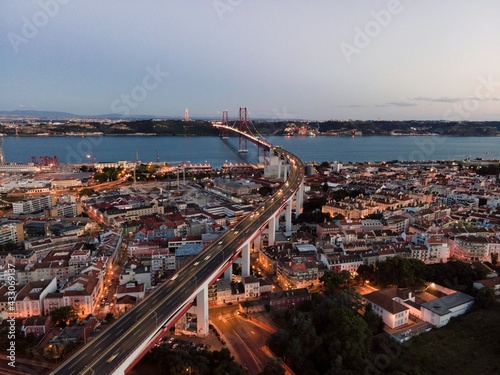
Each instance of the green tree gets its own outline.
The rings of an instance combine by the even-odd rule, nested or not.
[[[370,357],[370,346],[372,335],[368,326],[365,321],[361,318],[352,310],[346,307],[330,309],[329,316],[329,324],[325,326],[321,336],[327,354],[329,359],[337,358],[337,364],[341,363],[343,368],[347,370],[360,371],[364,365],[364,359]],[[333,365],[329,360],[328,369]]]
[[[285,370],[280,359],[276,358],[270,358],[267,362],[263,370],[258,374],[261,375],[283,375],[285,374]]]
[[[382,332],[384,327],[384,323],[382,318],[373,312],[373,309],[371,303],[368,303],[365,308],[363,319],[364,319],[373,335],[375,335]]]
[[[272,194],[273,190],[271,187],[267,186],[263,186],[258,189],[259,196],[260,195],[264,197],[269,195]]]
[[[363,286],[366,281],[371,279],[374,275],[375,274],[375,270],[373,265],[367,265],[363,264],[358,267],[357,271],[358,277],[362,282]]]
[[[303,213],[311,213],[317,210],[321,210],[321,209],[326,203],[326,199],[322,198],[312,198],[307,200],[306,200],[303,205]]]
[[[344,270],[340,272],[332,271],[325,271],[322,277],[319,279],[323,284],[325,288],[325,292],[328,294],[333,294],[337,292],[341,289],[344,289],[349,287],[351,283],[351,276],[349,272]]]
[[[77,314],[72,306],[64,306],[57,309],[51,310],[50,315],[53,321],[56,326],[64,328],[70,321],[75,319],[77,318]]]
[[[114,318],[114,316],[112,312],[108,312],[105,316],[105,319],[104,320],[108,321],[106,322],[111,322]]]
[[[320,169],[329,169],[330,167],[330,163],[328,161],[324,161],[317,167]]]
[[[383,262],[377,262],[375,277],[378,284],[384,287],[390,285],[394,285],[400,287],[415,287],[423,285],[425,279],[426,269],[425,263],[417,259],[405,258],[400,256],[396,256],[390,258]]]
[[[475,305],[481,308],[490,308],[495,304],[496,300],[495,294],[493,289],[488,287],[484,287],[478,291],[475,298]]]
[[[2,245],[0,245],[0,250],[3,251],[8,251],[17,250],[18,248],[18,244],[14,243],[13,241],[9,240],[9,241]]]
[[[467,288],[472,289],[472,285],[474,280],[478,279],[478,276],[472,268],[470,264],[460,261],[449,261],[446,263],[440,263],[428,265],[426,267],[426,274],[425,276],[426,280],[455,289],[465,290]]]
[[[496,266],[498,263],[499,254],[495,252],[492,252],[491,255],[491,262],[493,266]]]
[[[79,191],[79,195],[80,197],[85,196],[92,196],[95,192],[95,190],[90,188],[85,188]]]

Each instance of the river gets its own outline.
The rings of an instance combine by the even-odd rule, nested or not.
[[[159,160],[163,162],[178,163],[183,161],[198,164],[207,162],[217,169],[226,162],[237,163],[257,163],[257,147],[248,141],[248,153],[238,153],[238,138],[234,136],[225,141],[218,137],[111,136],[89,137],[39,137],[4,137],[3,142],[4,157],[7,162],[27,163],[32,155],[38,161],[40,156],[58,156],[60,163],[83,163],[92,161],[105,162],[121,160],[135,160],[137,154],[139,161],[146,162]],[[474,158],[500,159],[500,137],[456,137],[434,136],[397,136],[317,137],[285,137],[271,136],[265,138],[274,145],[279,145],[295,154],[305,162],[339,161],[348,162],[403,160],[461,160],[467,157]]]

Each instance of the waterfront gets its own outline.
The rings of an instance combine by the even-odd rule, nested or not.
[[[157,161],[177,163],[183,161],[199,164],[207,162],[215,168],[220,168],[225,162],[238,163],[257,163],[257,147],[248,142],[248,154],[238,154],[238,138],[234,136],[225,141],[218,137],[201,137],[101,136],[95,137],[4,137],[3,147],[6,162],[28,163],[30,156],[58,156],[61,163],[89,163],[95,158],[99,162],[123,160],[135,160],[137,154],[140,161],[144,162]],[[306,162],[339,161],[348,162],[395,160],[461,160],[467,157],[474,158],[500,159],[500,137],[454,137],[432,136],[408,136],[404,137],[390,136],[332,137],[291,137],[271,136],[265,138],[273,144],[282,146]]]

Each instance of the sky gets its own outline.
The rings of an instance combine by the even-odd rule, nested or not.
[[[500,0],[382,0],[170,0],[30,0],[1,0],[0,5],[0,110],[38,110],[61,111],[84,115],[109,114],[167,116],[183,116],[186,107],[191,117],[220,118],[222,110],[228,110],[230,118],[237,116],[239,107],[247,107],[251,118],[326,120],[330,119],[385,120],[500,120]]]

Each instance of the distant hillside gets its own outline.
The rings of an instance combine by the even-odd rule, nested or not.
[[[63,135],[71,132],[76,133],[86,133],[101,132],[106,135],[123,135],[139,133],[174,136],[178,135],[185,136],[195,136],[218,135],[218,130],[212,127],[209,121],[203,121],[161,120],[157,121],[149,120],[141,120],[137,121],[124,121],[109,123],[103,123],[96,121],[85,122],[83,121],[69,121],[65,123],[54,123],[24,124],[17,127],[17,134],[21,136],[24,135],[34,135],[44,133],[51,135]],[[16,128],[0,125],[0,133],[11,135],[16,134]]]
[[[59,120],[79,118],[86,119],[86,118],[93,119],[111,119],[115,120],[117,119],[132,120],[158,118],[158,116],[148,115],[130,115],[126,117],[120,114],[111,114],[89,115],[82,115],[65,112],[32,110],[15,110],[13,111],[0,111],[0,116],[12,117],[14,119],[21,119],[26,118],[44,120],[44,119]],[[160,116],[159,118],[171,119],[175,117],[169,116]]]
[[[500,136],[500,121],[486,122],[454,122],[430,121],[331,121],[253,121],[252,125],[262,136],[277,135],[284,135],[287,128],[301,127],[305,126],[320,135],[345,135],[355,130],[365,136],[370,135],[425,135],[434,134],[450,136]],[[88,120],[60,120],[55,124],[48,121],[39,120],[35,123],[20,123],[17,129],[18,135],[34,135],[44,133],[51,135],[63,135],[68,132],[81,133],[101,132],[106,135],[123,135],[141,133],[160,135],[181,136],[209,136],[218,135],[218,130],[212,127],[209,121],[203,120],[184,121],[179,119],[153,120],[148,119],[135,121],[125,120],[116,122],[112,121]],[[14,135],[17,130],[13,127],[0,124],[0,133]]]
[[[49,111],[27,110],[14,110],[12,111],[0,111],[0,115],[5,116],[21,117],[22,118],[28,117],[35,118],[69,118],[80,117],[74,114],[65,112]]]
[[[500,135],[500,121],[484,122],[455,122],[433,121],[350,121],[346,122],[342,121],[326,121],[324,122],[309,122],[309,127],[316,127],[323,133],[347,130],[356,130],[360,131],[365,135],[395,135],[399,134],[406,135],[434,134],[460,136],[495,136]]]

